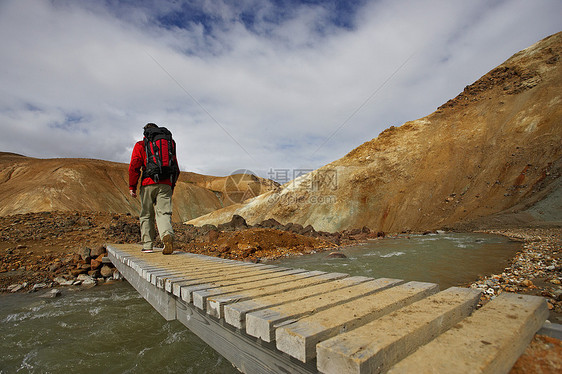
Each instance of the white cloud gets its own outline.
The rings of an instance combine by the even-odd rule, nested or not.
[[[170,127],[178,141],[180,162],[185,170],[222,175],[243,167],[265,174],[271,168],[315,168],[338,158],[391,125],[395,125],[424,116],[517,51],[559,30],[562,3],[554,1],[367,1],[358,11],[352,28],[334,26],[333,7],[291,4],[281,13],[273,4],[261,1],[237,2],[237,9],[220,1],[163,3],[147,1],[103,6],[98,3],[18,0],[0,2],[0,78],[2,82],[0,89],[0,150],[40,157],[86,157],[128,162],[130,149],[145,123],[152,121]],[[192,8],[181,21],[158,23],[174,10]],[[201,19],[187,17],[197,10]],[[243,21],[250,14],[252,22]]]

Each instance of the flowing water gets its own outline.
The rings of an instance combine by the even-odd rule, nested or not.
[[[0,297],[0,373],[194,373],[238,373],[230,363],[177,321],[166,322],[128,283],[122,282],[115,285],[101,286],[81,291],[71,291],[63,288],[63,296],[55,299],[42,299],[35,295],[10,295]]]
[[[0,373],[237,373],[230,363],[177,321],[167,322],[126,282],[77,291],[63,288],[63,296],[55,299],[38,298],[39,293],[0,296]],[[521,245],[498,236],[467,234],[445,234],[371,241],[364,245],[342,249],[347,259],[327,259],[327,252],[287,259],[271,262],[284,266],[368,276],[435,282],[443,289],[475,280],[480,274],[499,273]]]
[[[328,252],[317,253],[312,255],[281,259],[271,262],[276,265],[359,275],[377,278],[384,277],[438,283],[441,290],[475,281],[479,276],[494,273],[501,273],[515,253],[521,247],[520,243],[511,241],[505,237],[493,235],[449,233],[445,234],[405,236],[370,241],[362,245],[343,248],[340,252],[348,258],[327,258]]]

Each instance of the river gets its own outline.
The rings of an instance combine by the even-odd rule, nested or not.
[[[233,366],[177,321],[167,322],[126,282],[83,289],[63,288],[63,296],[53,299],[41,299],[38,294],[0,295],[0,373],[210,373],[238,373]],[[278,260],[271,262],[282,266],[377,277],[386,277],[439,283],[441,289],[474,281],[480,275],[500,272],[520,247],[520,243],[511,242],[504,237],[478,234],[444,234],[440,235],[414,236],[371,241],[366,244],[342,249],[347,258],[326,259],[327,252]]]

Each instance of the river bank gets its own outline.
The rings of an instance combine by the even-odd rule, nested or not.
[[[472,288],[482,289],[483,293],[480,304],[484,304],[492,298],[503,292],[510,292],[534,295],[545,297],[550,311],[550,322],[562,324],[562,228],[526,228],[521,229],[484,230],[478,232],[502,235],[522,243],[522,247],[502,273],[488,275],[468,285]]]

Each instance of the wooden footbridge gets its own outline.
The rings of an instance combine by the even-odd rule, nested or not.
[[[166,257],[159,253],[142,253],[138,245],[108,245],[109,256],[114,265],[147,301],[167,320],[177,319],[244,373],[392,373],[504,373],[508,371],[547,318],[548,310],[544,298],[503,293],[480,309],[475,311],[480,294],[477,290],[453,287],[441,292],[436,284],[384,278],[376,279],[366,277],[248,263],[178,252]]]

